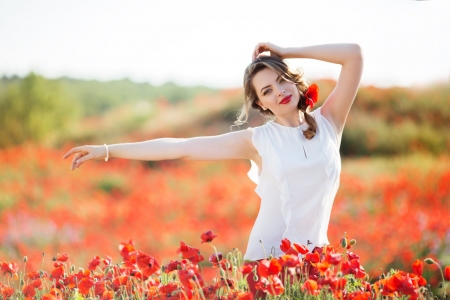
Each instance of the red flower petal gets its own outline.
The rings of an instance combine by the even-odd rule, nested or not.
[[[445,280],[450,281],[450,266],[446,266],[444,270],[444,276]]]
[[[212,240],[216,237],[218,236],[214,235],[212,231],[210,230],[207,231],[203,233],[202,233],[201,237],[202,241],[201,243],[208,242],[212,242]]]

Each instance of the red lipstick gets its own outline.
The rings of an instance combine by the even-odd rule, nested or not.
[[[280,104],[286,104],[290,102],[292,97],[292,95],[289,95],[285,97],[280,101]]]

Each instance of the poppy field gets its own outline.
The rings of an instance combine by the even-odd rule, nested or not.
[[[59,278],[73,297],[73,284],[68,286],[70,280],[89,281],[87,290],[77,289],[84,297],[95,294],[95,283],[104,282],[105,291],[113,292],[115,298],[133,285],[140,287],[139,298],[148,297],[151,289],[161,300],[161,290],[171,289],[178,298],[188,297],[188,289],[200,298],[199,289],[214,285],[213,290],[224,297],[247,297],[243,274],[230,278],[237,287],[230,290],[221,283],[220,268],[213,268],[215,258],[193,261],[183,256],[183,250],[175,251],[185,245],[206,254],[215,253],[208,243],[199,243],[200,233],[211,229],[217,237],[213,245],[225,256],[227,252],[239,258],[238,251],[245,252],[246,242],[259,208],[259,200],[254,191],[255,186],[246,176],[250,165],[245,161],[207,162],[169,161],[150,163],[117,159],[87,163],[75,171],[70,171],[70,162],[61,158],[66,151],[26,145],[0,151],[0,187],[1,191],[0,212],[0,262],[5,263],[2,285],[8,286],[29,285],[40,279],[49,295],[52,287],[59,289],[55,293],[63,293],[63,288],[50,277],[54,269],[61,268]],[[432,158],[430,163],[407,163],[390,174],[373,171],[377,168],[365,159],[360,162],[344,161],[340,188],[335,200],[328,234],[331,245],[329,254],[322,254],[318,263],[323,264],[322,276],[316,278],[317,287],[300,271],[301,284],[285,287],[283,294],[310,295],[323,292],[324,280],[336,281],[337,271],[347,262],[352,264],[351,254],[339,248],[344,232],[349,240],[357,240],[351,251],[358,254],[358,264],[364,265],[364,281],[371,284],[371,294],[375,292],[382,273],[412,283],[409,292],[419,296],[420,280],[412,274],[421,275],[433,288],[445,283],[435,264],[424,268],[423,273],[413,272],[411,264],[417,260],[431,259],[442,264],[442,269],[450,264],[450,167],[450,159],[446,157]],[[267,268],[276,272],[266,276],[262,289],[281,283],[275,276],[279,267],[293,265],[297,268],[305,268],[306,256],[300,255],[299,261],[267,260]],[[193,270],[184,284],[181,275],[165,277],[157,273],[167,274],[159,266],[166,266],[176,260],[183,266],[176,272]],[[139,260],[154,259],[158,266],[152,269],[147,277],[137,278],[130,274],[144,274]],[[343,259],[339,266],[332,265],[327,255],[337,254]],[[204,286],[190,279],[193,272],[204,280]],[[330,294],[345,292],[344,288],[330,289],[327,284]],[[235,258],[235,267],[242,271],[245,265]],[[129,286],[123,282],[115,287],[114,280],[131,280]],[[69,260],[61,262],[57,255],[69,254]],[[162,287],[169,285],[173,277],[179,278],[172,287]],[[124,257],[125,248],[130,249],[131,257]],[[98,277],[98,266],[107,279]],[[26,268],[18,267],[26,256]],[[350,283],[367,284],[356,280],[345,279]],[[360,291],[352,286],[346,293]],[[45,272],[38,275],[27,275],[32,272]],[[37,294],[44,295],[37,287]],[[81,273],[77,267],[85,267]]]

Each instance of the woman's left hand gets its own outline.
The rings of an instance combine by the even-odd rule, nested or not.
[[[275,45],[271,43],[258,43],[255,48],[252,56],[252,60],[255,60],[261,53],[269,51],[270,52],[270,56],[274,56],[278,57],[282,59],[284,54],[285,49],[279,46]]]

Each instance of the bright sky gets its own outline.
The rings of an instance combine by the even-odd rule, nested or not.
[[[243,71],[251,59],[251,53],[257,42],[268,41],[284,46],[302,46],[327,43],[354,42],[362,46],[365,57],[363,84],[372,84],[381,86],[400,85],[404,86],[421,85],[437,81],[450,82],[450,0],[417,1],[411,0],[334,0],[328,1],[312,0],[278,1],[248,0],[206,1],[168,0],[159,1],[69,0],[33,0],[0,0],[0,75],[24,75],[32,71],[51,77],[67,76],[76,78],[106,80],[126,78],[158,84],[171,80],[183,85],[202,84],[217,87],[239,87],[242,83]],[[302,66],[308,79],[337,77],[340,67],[332,64],[312,60],[299,59],[289,62],[293,67]]]

